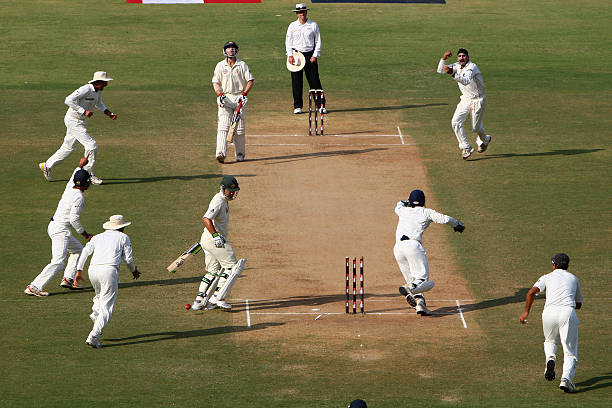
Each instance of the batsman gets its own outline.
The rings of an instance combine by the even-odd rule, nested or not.
[[[220,308],[225,311],[231,311],[231,306],[225,300],[237,279],[241,274],[247,259],[237,260],[234,250],[227,239],[229,227],[229,201],[235,199],[240,189],[235,177],[227,175],[222,178],[220,185],[220,190],[212,199],[202,219],[205,227],[200,240],[200,244],[203,250],[205,257],[206,273],[200,284],[197,296],[190,309],[196,310]]]
[[[246,105],[248,100],[247,95],[253,86],[254,78],[247,64],[236,57],[240,48],[234,41],[228,41],[223,47],[223,54],[225,58],[216,65],[212,81],[213,87],[217,96],[218,114],[218,120],[216,150],[216,158],[219,163],[224,163],[227,153],[228,142],[233,142],[235,147],[236,161],[241,162],[245,159],[246,131]],[[233,122],[237,126],[234,130]]]

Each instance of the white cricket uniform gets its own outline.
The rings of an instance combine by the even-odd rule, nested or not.
[[[394,248],[394,254],[399,267],[403,275],[407,285],[413,284],[418,285],[418,284],[429,280],[429,268],[425,249],[422,244],[422,235],[432,221],[439,224],[449,224],[454,227],[458,225],[459,221],[452,217],[439,213],[432,209],[421,207],[412,207],[406,206],[400,200],[395,207],[395,212],[399,218],[398,224],[396,230],[396,242]],[[410,239],[401,239],[405,236]]]
[[[321,54],[321,36],[319,27],[317,23],[309,19],[302,25],[298,19],[290,24],[287,30],[285,43],[286,47],[286,56],[293,56],[293,48],[303,53],[312,52],[314,57],[319,58]]]
[[[111,319],[117,297],[119,278],[119,268],[123,259],[132,273],[136,269],[132,254],[132,249],[130,237],[122,232],[114,230],[107,230],[103,233],[96,235],[87,243],[78,262],[77,269],[82,271],[89,256],[93,254],[88,271],[88,277],[95,291],[95,295],[93,299],[92,313],[90,317],[94,324],[88,338],[100,338],[103,329]]]
[[[65,115],[64,121],[67,131],[62,145],[45,163],[46,168],[50,170],[57,164],[67,158],[70,154],[76,150],[76,141],[82,144],[85,150],[84,157],[88,155],[88,163],[83,169],[94,175],[94,168],[97,152],[97,146],[96,142],[87,131],[86,126],[86,121],[87,117],[84,114],[86,110],[93,111],[94,107],[103,112],[107,109],[102,100],[102,91],[96,91],[92,84],[87,84],[82,86],[66,97],[65,104],[69,107]]]
[[[542,315],[543,332],[545,337],[544,350],[547,362],[550,358],[555,361],[559,340],[564,351],[563,372],[562,378],[573,380],[578,359],[578,330],[579,322],[575,311],[576,303],[583,303],[584,299],[582,295],[578,278],[568,271],[561,269],[556,269],[551,273],[541,276],[534,285],[542,292],[546,291],[546,301]]]
[[[482,145],[486,139],[486,134],[483,123],[484,116],[486,105],[486,97],[484,91],[484,83],[482,74],[475,63],[469,61],[462,69],[459,62],[447,66],[452,69],[455,74],[453,78],[457,83],[462,94],[460,101],[451,120],[451,124],[459,144],[459,148],[463,149],[471,147],[465,132],[464,123],[470,113],[471,115],[473,132],[479,134],[476,141],[478,146]],[[444,68],[445,64],[445,60],[441,59],[438,65],[437,72],[441,74],[445,74]]]
[[[238,58],[233,66],[228,63],[226,58],[218,63],[215,68],[212,80],[212,83],[218,83],[223,93],[227,98],[223,107],[218,107],[218,121],[216,151],[216,156],[222,154],[225,158],[227,155],[227,134],[230,127],[234,115],[238,107],[237,100],[241,95],[246,86],[249,81],[254,81],[254,77],[246,63]],[[245,156],[246,132],[246,106],[241,107],[241,117],[238,123],[234,142],[236,156],[240,155]]]
[[[70,228],[72,227],[77,233],[81,234],[84,229],[80,222],[80,215],[84,205],[84,196],[82,191],[78,189],[74,189],[74,174],[81,168],[77,167],[72,174],[66,186],[55,213],[48,225],[48,234],[52,242],[52,258],[50,262],[42,271],[31,283],[31,285],[41,290],[45,287],[50,280],[64,267],[64,263],[67,253],[69,253],[68,262],[64,271],[64,277],[68,279],[75,279],[77,261],[83,248],[82,244],[72,235]]]

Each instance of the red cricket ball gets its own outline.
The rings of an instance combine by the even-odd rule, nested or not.
[[[191,309],[191,303],[190,305],[189,303],[185,305],[185,309],[187,310]]]

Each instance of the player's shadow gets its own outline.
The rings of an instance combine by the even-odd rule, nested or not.
[[[255,324],[250,327],[246,326],[225,326],[184,331],[172,331],[148,333],[132,336],[120,338],[107,338],[103,339],[104,343],[104,348],[113,347],[156,342],[161,341],[183,339],[187,338],[207,336],[265,329],[267,327],[284,325],[281,321]],[[119,342],[114,344],[108,344],[108,342]]]
[[[328,113],[351,112],[379,111],[409,109],[430,107],[441,106],[447,106],[447,103],[431,103],[429,104],[415,104],[403,105],[385,106],[365,107],[353,108],[328,110]]]
[[[189,181],[194,180],[223,178],[223,175],[214,173],[212,174],[206,174],[183,176],[165,176],[143,177],[112,178],[105,178],[103,183],[101,186],[117,184],[124,184],[147,183],[172,180]]]
[[[462,313],[467,313],[472,311],[511,304],[524,302],[526,295],[530,288],[523,288],[516,291],[514,295],[500,298],[486,300],[475,303],[467,304],[461,304],[460,307],[456,306],[451,306],[443,307],[433,310],[432,311],[432,317],[440,317],[445,315]]]
[[[285,162],[318,158],[332,157],[337,156],[352,155],[369,153],[375,151],[388,150],[385,148],[368,148],[364,149],[337,150],[331,151],[322,151],[310,153],[290,154],[292,155],[274,156],[244,160],[249,162],[262,161],[268,161],[275,160],[275,163],[263,163],[266,164],[277,164]]]
[[[200,282],[202,277],[194,276],[196,277],[188,277],[171,279],[155,280],[144,281],[138,280],[131,281],[129,282],[119,283],[119,289],[131,288],[132,287],[150,286],[157,285],[161,286],[168,285],[175,285]],[[89,286],[84,286],[82,290],[75,291],[71,291],[67,290],[62,292],[52,293],[50,295],[54,296],[71,294],[74,295],[80,293],[89,293],[94,292],[93,287]]]
[[[509,158],[518,157],[535,157],[556,156],[560,155],[567,156],[591,153],[606,150],[602,148],[597,148],[593,149],[570,149],[554,150],[546,152],[517,153],[510,153],[490,154],[473,158],[467,161],[475,161],[493,159]]]
[[[612,373],[606,373],[605,375],[594,377],[588,380],[583,381],[575,384],[578,388],[577,393],[587,392],[602,388],[606,388],[612,386]]]
[[[299,296],[276,299],[271,299],[249,300],[249,311],[265,310],[270,309],[279,309],[300,306],[307,306],[311,307],[323,305],[329,303],[338,302],[344,299],[344,295],[322,295],[320,296]],[[246,304],[242,303],[232,308],[232,312],[241,312],[246,310]]]

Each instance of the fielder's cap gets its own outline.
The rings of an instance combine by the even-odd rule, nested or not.
[[[74,174],[73,181],[76,187],[81,187],[85,185],[90,183],[90,175],[86,170],[80,169]]]
[[[235,177],[230,175],[227,175],[222,178],[221,182],[221,186],[230,191],[230,192],[234,192],[240,190],[238,183]]]
[[[298,3],[300,4],[296,4],[295,8],[296,9],[291,11],[295,12],[300,12],[310,10],[306,5],[305,3]]]
[[[352,401],[348,407],[349,408],[367,408],[367,405],[365,401],[361,399],[357,399],[353,401]]]
[[[108,221],[103,224],[103,228],[107,230],[117,230],[127,226],[131,225],[131,222],[129,222],[125,221],[122,215],[112,215],[109,219],[109,221]]]
[[[565,269],[569,266],[570,259],[568,255],[564,253],[558,253],[552,257],[552,263],[556,265],[556,266],[561,269]]]
[[[288,70],[292,72],[297,72],[303,69],[306,61],[304,55],[300,52],[296,50],[293,50],[294,64],[290,64],[289,61],[289,57],[287,57],[286,65]]]
[[[104,81],[106,82],[111,81],[114,79],[109,77],[108,77],[107,73],[103,71],[98,71],[96,72],[95,72],[92,80],[87,83],[91,83],[90,84],[97,81]]]
[[[457,54],[461,54],[461,53],[465,54],[469,56],[469,54],[467,50],[463,48],[460,48],[457,53]]]

